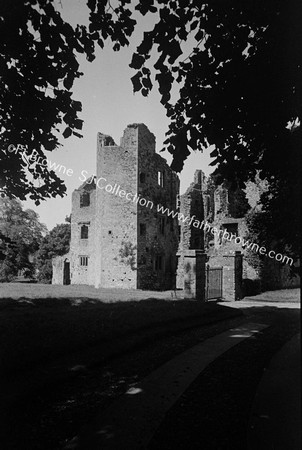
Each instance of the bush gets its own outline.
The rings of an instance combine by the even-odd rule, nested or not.
[[[51,284],[52,276],[52,260],[46,260],[43,265],[40,266],[38,276],[38,281],[41,283],[47,284]]]

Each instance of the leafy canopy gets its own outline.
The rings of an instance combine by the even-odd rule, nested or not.
[[[84,53],[90,62],[94,59],[95,44],[103,47],[107,39],[112,40],[114,51],[128,44],[134,29],[137,15],[155,15],[158,19],[152,30],[144,33],[144,38],[134,54],[130,66],[137,71],[132,80],[134,89],[147,96],[152,87],[151,71],[155,73],[162,101],[171,120],[166,147],[174,157],[172,167],[179,172],[191,149],[201,149],[208,144],[215,144],[213,164],[219,164],[219,172],[223,177],[241,182],[255,175],[256,166],[260,165],[264,177],[279,171],[284,159],[284,148],[290,147],[291,135],[286,124],[300,116],[300,103],[301,55],[300,49],[301,35],[299,2],[295,0],[246,0],[242,2],[234,0],[214,0],[202,2],[198,0],[142,0],[135,2],[128,0],[104,1],[88,0],[87,5],[90,11],[88,27],[81,25],[74,27],[62,19],[57,5],[51,0],[29,0],[12,2],[3,0],[0,6],[0,12],[3,44],[1,52],[2,123],[1,146],[3,150],[11,143],[21,143],[39,151],[52,150],[60,145],[55,132],[59,124],[67,125],[62,136],[78,135],[83,122],[77,117],[82,105],[72,99],[71,87],[80,74],[77,54]],[[35,189],[23,175],[16,187],[11,165],[20,162],[20,155],[8,155],[3,156],[5,186],[8,191],[17,192],[20,198],[30,191],[34,199],[64,193],[64,188],[56,174],[40,166],[36,170],[47,184]],[[191,54],[183,61],[182,44],[189,38],[196,42]],[[172,84],[180,83],[179,98],[174,104],[170,104]],[[147,67],[151,53],[157,49],[159,57],[153,67]]]
[[[278,0],[247,0],[243,2],[231,0],[201,2],[197,0],[158,1],[156,8],[159,12],[159,19],[152,31],[145,33],[143,41],[137,48],[130,66],[138,71],[132,79],[134,91],[141,91],[143,95],[147,95],[153,84],[150,77],[151,69],[148,61],[153,49],[158,47],[159,57],[154,66],[162,103],[165,107],[170,120],[166,147],[174,157],[172,167],[179,172],[190,150],[202,149],[210,143],[216,146],[211,155],[221,177],[241,184],[254,176],[259,169],[263,178],[282,175],[291,170],[289,160],[297,149],[296,137],[286,126],[301,115],[301,39],[302,35],[300,2],[291,0],[286,2]],[[192,35],[196,44],[189,56],[183,61],[182,45]],[[180,83],[179,98],[174,104],[170,102],[172,86],[175,82]],[[146,1],[145,8],[154,13],[154,1]]]
[[[27,145],[29,154],[34,149],[43,154],[44,150],[51,151],[59,146],[58,127],[64,125],[63,137],[78,136],[83,123],[78,116],[81,109],[80,103],[73,99],[71,90],[75,79],[82,75],[76,57],[82,52],[89,61],[93,61],[96,44],[102,48],[107,40],[111,40],[115,51],[128,44],[140,16],[150,15],[155,18],[155,26],[146,32],[130,63],[135,72],[132,78],[133,90],[147,96],[156,80],[164,107],[170,120],[165,147],[173,156],[172,168],[179,172],[191,150],[201,150],[210,143],[216,147],[212,155],[218,181],[225,179],[241,186],[259,171],[261,177],[271,183],[282,206],[278,188],[294,174],[292,183],[288,183],[288,194],[297,189],[297,166],[300,138],[300,127],[293,127],[301,118],[301,48],[302,21],[300,0],[165,0],[114,0],[88,0],[89,24],[73,26],[62,19],[57,3],[52,0],[4,0],[0,3],[1,35],[3,44],[0,51],[2,77],[0,82],[2,126],[0,133],[2,176],[1,185],[5,193],[23,199],[28,193],[37,203],[43,198],[64,194],[66,188],[55,173],[42,166],[28,169],[35,177],[40,177],[40,186],[30,181],[20,155],[5,151],[10,143]],[[187,41],[193,43],[191,54],[184,56],[183,45]],[[173,102],[171,95],[174,84],[179,87],[179,98]],[[158,56],[154,65],[151,57],[156,51]]]
[[[46,226],[39,222],[39,217],[35,211],[29,209],[23,210],[20,200],[4,198],[0,198],[0,280],[11,280],[17,275],[19,270],[26,270],[31,275],[33,275],[34,269],[34,256],[38,249],[43,237],[47,230]]]

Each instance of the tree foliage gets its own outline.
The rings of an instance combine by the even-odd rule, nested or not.
[[[38,249],[43,237],[47,230],[45,226],[39,222],[39,218],[36,212],[30,209],[24,210],[23,209],[20,201],[15,199],[0,198],[0,237],[1,241],[0,246],[0,281],[11,281],[18,273],[21,270],[29,276],[33,276],[35,268],[34,256]]]
[[[150,15],[156,19],[154,27],[144,33],[142,41],[137,48],[130,63],[135,72],[132,78],[133,90],[147,96],[152,88],[155,80],[170,122],[165,147],[173,156],[172,168],[179,172],[191,150],[201,150],[209,144],[215,145],[212,155],[218,181],[228,180],[241,187],[259,171],[261,177],[268,180],[275,191],[296,172],[300,138],[300,127],[290,130],[294,122],[301,115],[301,0],[203,0],[116,0],[111,5],[110,1],[88,0],[89,24],[74,27],[62,19],[52,0],[1,0],[0,11],[3,45],[0,53],[3,76],[1,80],[1,111],[3,119],[0,137],[1,148],[5,150],[10,143],[27,145],[29,153],[34,148],[42,154],[44,150],[51,151],[60,144],[56,134],[59,125],[65,124],[64,139],[75,133],[77,137],[82,124],[78,116],[82,105],[73,99],[71,90],[75,79],[81,76],[76,56],[82,52],[89,61],[93,61],[96,44],[102,48],[107,40],[111,41],[115,51],[128,44],[140,16]],[[20,154],[10,154],[4,151],[2,155],[3,174],[1,183],[5,192],[21,198],[28,194],[37,201],[48,196],[63,195],[65,188],[55,173],[42,166],[32,169],[43,182],[38,188],[27,177]],[[299,178],[294,174],[294,180],[288,184],[288,194],[300,185],[293,185]],[[178,85],[179,99],[172,101],[172,89]],[[186,41],[192,44],[191,54],[183,53]],[[282,196],[278,194],[278,207],[282,207]],[[151,56],[157,52],[158,57],[154,65]],[[267,203],[270,210],[276,205]],[[20,169],[17,177],[15,167]]]
[[[249,233],[248,239],[257,243],[260,247],[262,246],[273,249],[278,253],[290,255],[296,260],[300,258],[301,241],[300,237],[301,233],[301,224],[300,220],[301,204],[301,192],[299,188],[300,180],[297,178],[300,176],[299,169],[299,165],[291,172],[291,178],[285,179],[276,179],[271,181],[268,189],[263,192],[260,199],[261,210],[253,210],[246,216]],[[296,270],[294,266],[290,269]]]
[[[215,145],[213,165],[218,164],[218,172],[222,178],[241,183],[255,176],[257,170],[261,169],[261,175],[266,178],[284,173],[284,150],[289,151],[287,161],[297,149],[296,138],[286,127],[289,121],[294,121],[301,114],[301,25],[301,3],[293,0],[287,2],[275,0],[247,0],[243,2],[231,0],[201,2],[196,0],[158,1],[156,8],[159,12],[159,19],[152,31],[144,34],[143,42],[138,46],[130,64],[138,73],[132,78],[134,90],[145,94],[151,89],[149,59],[152,50],[158,45],[159,57],[154,66],[162,102],[171,120],[166,147],[174,157],[172,167],[178,171],[182,169],[184,160],[191,150],[202,149],[209,144]],[[183,61],[182,43],[192,36],[196,44],[189,56]],[[173,82],[181,83],[179,98],[174,104],[170,103]],[[153,1],[149,1],[149,10],[154,11]]]
[[[25,164],[20,152],[8,151],[10,145],[23,146],[29,156],[35,149],[42,158],[46,151],[52,151],[60,146],[60,131],[63,125],[63,137],[67,138],[73,135],[81,137],[82,120],[78,117],[82,107],[80,102],[73,99],[71,90],[76,79],[82,75],[77,58],[79,54],[84,54],[89,62],[94,60],[95,41],[102,48],[106,39],[110,37],[116,50],[129,43],[127,38],[133,31],[135,22],[124,8],[125,0],[120,0],[120,6],[113,12],[109,2],[98,2],[98,14],[92,13],[96,2],[88,0],[88,7],[92,9],[89,28],[83,25],[73,26],[62,18],[59,2],[52,0],[1,0],[0,5],[0,32],[1,36],[0,63],[1,76],[0,85],[0,109],[1,119],[0,142],[0,156],[1,168],[0,189],[3,194],[24,200],[28,194],[38,205],[41,200],[51,196],[64,195],[66,189],[62,181],[55,172],[40,164],[29,167]],[[101,33],[96,32],[101,27]]]
[[[65,254],[69,252],[70,241],[71,231],[71,226],[69,222],[64,224],[60,224],[53,228],[43,239],[37,255],[37,259],[38,279],[43,282],[50,283],[52,278],[52,258],[56,256],[60,256]]]

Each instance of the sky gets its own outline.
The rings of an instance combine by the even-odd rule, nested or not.
[[[129,66],[134,51],[141,41],[144,31],[152,28],[152,22],[147,18],[140,19],[140,25],[130,39],[130,46],[122,49],[118,52],[113,52],[111,43],[107,42],[103,50],[98,48],[96,52],[96,59],[91,63],[87,62],[83,56],[79,56],[80,69],[84,74],[81,78],[76,80],[72,89],[74,99],[82,102],[82,111],[79,116],[84,122],[82,133],[84,137],[80,139],[73,136],[67,139],[61,138],[60,141],[63,145],[56,151],[46,152],[46,156],[53,162],[64,165],[68,169],[73,169],[72,177],[65,174],[60,175],[67,188],[67,194],[64,198],[58,197],[44,201],[38,207],[31,201],[23,202],[25,208],[31,208],[39,214],[41,222],[45,224],[50,231],[56,224],[62,223],[71,212],[71,192],[82,184],[79,179],[82,169],[92,175],[96,172],[96,141],[98,132],[111,135],[118,146],[126,125],[133,123],[144,123],[156,137],[156,152],[161,150],[169,122],[161,102],[156,83],[148,97],[144,97],[139,93],[133,93],[131,78],[135,73]],[[209,166],[211,159],[209,155],[211,148],[202,152],[193,152],[185,162],[183,170],[179,175],[181,184],[180,190],[182,194],[192,181],[195,170],[202,169],[207,176],[213,171],[213,167]],[[72,24],[83,23],[87,20],[87,9],[85,0],[63,0],[56,5],[63,17]],[[171,155],[167,152],[159,153],[170,164],[172,159]],[[186,43],[184,49],[184,58],[190,51],[190,43]],[[177,98],[179,87],[175,87],[172,98]],[[157,55],[152,55],[155,63]]]

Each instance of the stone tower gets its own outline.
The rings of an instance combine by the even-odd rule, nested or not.
[[[179,178],[170,168],[164,159],[155,152],[155,137],[144,124],[131,124],[126,129],[118,147],[112,138],[101,133],[97,137],[97,164],[96,177],[89,179],[77,190],[73,192],[72,207],[72,227],[70,255],[71,284],[91,284],[97,287],[111,287],[149,289],[158,290],[175,288],[176,280],[178,237],[178,220],[162,213],[158,209],[159,205],[176,211],[176,202],[179,191]],[[55,266],[60,264],[57,258],[54,267],[54,283],[58,281],[57,273]]]
[[[97,232],[96,246],[97,252],[95,286],[114,286],[145,289],[169,289],[175,286],[176,256],[178,241],[177,219],[171,220],[157,213],[157,205],[161,204],[172,209],[176,209],[176,199],[179,187],[179,181],[177,176],[169,167],[164,159],[155,153],[155,137],[144,124],[131,124],[125,130],[119,146],[115,145],[106,145],[106,137],[99,132],[97,147],[97,180],[103,179],[96,191],[96,226]],[[109,185],[118,188],[118,195],[110,193],[110,188],[103,187]]]

